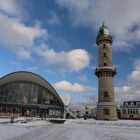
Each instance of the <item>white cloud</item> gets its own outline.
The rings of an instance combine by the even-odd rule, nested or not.
[[[132,87],[128,86],[123,86],[121,87],[115,87],[115,92],[121,94],[126,94],[131,93],[132,89]]]
[[[77,83],[72,84],[72,83],[69,82],[64,80],[65,81],[61,81],[54,84],[54,87],[59,90],[62,90],[72,92],[78,92],[76,93],[81,92],[91,91],[95,89],[92,87],[81,85]]]
[[[115,92],[116,100],[118,104],[121,104],[125,101],[136,100],[140,100],[140,88],[134,85],[129,85],[131,86],[125,85],[121,87],[115,87]]]
[[[57,68],[55,67],[59,66],[58,69],[59,71],[64,72],[78,71],[85,68],[89,66],[90,61],[90,57],[88,53],[83,49],[75,49],[67,52],[63,51],[57,52],[53,49],[49,49],[48,47],[43,46],[39,48],[37,48],[37,52],[39,56],[40,55],[45,60],[45,64],[51,67],[51,66]]]
[[[140,84],[140,70],[136,70],[132,71],[132,72],[129,77],[129,80],[135,83],[136,84]]]
[[[4,2],[5,1],[0,1],[0,10],[6,13],[7,14],[4,14],[0,12],[0,22],[1,20],[0,28],[0,32],[1,32],[0,36],[0,40],[5,46],[9,48],[15,52],[19,58],[26,59],[33,59],[32,56],[34,54],[44,59],[46,65],[51,67],[54,68],[54,67],[59,69],[59,72],[65,72],[78,71],[87,67],[88,67],[90,59],[89,54],[83,49],[77,49],[66,52],[67,51],[60,51],[58,52],[53,49],[46,47],[48,48],[42,49],[42,47],[48,37],[48,34],[47,29],[44,29],[41,27],[39,22],[37,22],[33,25],[28,26],[19,18],[18,14],[22,16],[22,14],[18,13],[18,9],[24,9],[20,6],[15,2],[17,1],[13,0],[9,2],[7,0]],[[49,23],[54,24],[60,24],[61,22],[57,16],[53,11],[52,13],[52,17],[48,21]],[[57,38],[55,42],[59,45],[57,46],[64,45],[69,46],[68,42],[67,42],[62,38]],[[13,14],[11,15],[13,16],[9,16],[9,13]]]
[[[21,63],[17,61],[13,61],[10,63],[16,66],[20,66],[21,64]]]
[[[14,46],[14,50],[18,56],[19,58],[24,59],[32,59],[31,53],[31,49],[25,47],[19,46]],[[12,48],[13,50],[13,46],[9,46]],[[31,48],[31,47],[30,46],[30,48]]]
[[[47,37],[47,31],[43,29],[37,24],[34,26],[27,26],[22,23],[21,22],[20,20],[10,17],[2,15],[0,15],[0,22],[1,20],[0,29],[0,33],[1,31],[0,37],[0,41],[4,43],[4,44],[15,52],[20,58],[27,59],[31,58],[32,47],[34,46],[34,40],[37,38],[42,38]]]
[[[17,4],[16,6],[15,0],[9,0],[11,1],[7,0],[0,0],[0,10],[4,12],[9,14],[10,13],[14,15],[17,15],[18,13],[17,8],[18,10]]]
[[[41,28],[39,22],[36,22],[35,25],[33,25],[29,26],[25,25],[23,20],[25,15],[27,14],[26,11],[23,6],[24,5],[23,2],[19,2],[16,0],[0,0],[0,23],[1,21],[0,28],[0,32],[1,32],[0,36],[0,40],[5,46],[9,48],[16,53],[19,58],[26,59],[31,59],[32,57],[33,47],[36,45],[34,41],[36,40],[34,39],[40,38],[45,39],[47,36],[47,30]]]
[[[61,25],[62,24],[60,19],[56,13],[55,12],[51,12],[51,16],[47,21],[48,24],[51,25]]]
[[[127,51],[132,48],[134,42],[137,43],[140,39],[140,13],[140,7],[139,9],[140,1],[138,0],[116,0],[106,0],[104,3],[104,0],[78,0],[80,1],[72,0],[67,1],[65,0],[58,0],[57,3],[61,6],[67,8],[70,14],[74,26],[81,26],[90,27],[96,29],[101,25],[102,21],[106,21],[108,26],[109,26],[112,34],[113,34],[115,42],[114,47],[117,51],[118,50]],[[125,50],[124,48],[125,45]]]
[[[83,49],[76,49],[74,50],[73,50],[69,52],[68,53],[68,63],[69,63],[68,67],[74,69],[75,71],[79,71],[79,70],[84,68],[88,66],[89,64],[90,58],[88,53]]]
[[[132,82],[133,82],[133,84],[139,85],[140,83],[140,59],[136,59],[134,63],[134,69],[128,77],[129,81]]]
[[[22,3],[17,0],[0,0],[0,13],[6,15],[4,14],[11,16],[19,18],[24,18],[22,17],[26,15],[27,17],[27,13],[22,6],[23,5],[23,1]]]
[[[125,100],[140,100],[140,85],[139,87],[140,83],[140,59],[136,59],[134,62],[134,68],[132,72],[128,75],[128,84],[130,85],[124,85],[119,87],[115,87],[116,98],[117,100],[115,101],[120,102],[121,102]]]

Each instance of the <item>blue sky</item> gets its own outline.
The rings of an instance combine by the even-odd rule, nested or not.
[[[96,38],[99,28],[102,24],[104,20],[109,28],[110,33],[113,37],[112,54],[113,52],[113,63],[117,70],[117,74],[114,80],[116,102],[120,103],[124,100],[140,100],[140,58],[139,54],[140,50],[139,46],[140,44],[140,8],[139,10],[140,0],[116,0],[106,0],[106,3],[102,0],[77,0],[79,1],[71,0],[23,0],[0,0],[0,50],[1,54],[0,65],[1,69],[0,74],[1,77],[11,72],[22,70],[34,72],[43,77],[53,85],[60,95],[64,97],[69,95],[72,97],[71,104],[78,104],[95,105],[97,101],[98,85],[98,78],[93,74],[98,64],[98,48],[96,44]]]

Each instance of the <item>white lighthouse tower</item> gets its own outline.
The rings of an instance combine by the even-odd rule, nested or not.
[[[95,74],[98,78],[98,94],[97,113],[97,119],[100,120],[115,120],[119,119],[117,117],[115,100],[114,93],[114,77],[116,74],[116,68],[112,66],[112,50],[111,46],[113,41],[112,38],[109,33],[108,27],[104,25],[104,22],[103,25],[100,27],[97,38],[96,37],[96,42],[98,46],[98,67],[95,71]]]

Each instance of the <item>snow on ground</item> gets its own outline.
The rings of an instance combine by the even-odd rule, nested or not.
[[[29,131],[33,131],[35,127],[41,127],[47,123],[49,124],[49,122],[45,120],[41,121],[39,118],[39,120],[35,118],[31,119],[29,119],[27,123],[20,123],[24,121],[25,121],[25,117],[21,117],[17,119],[15,119],[13,120],[17,123],[10,123],[10,118],[1,118],[0,121],[0,140],[6,140],[10,138],[15,137],[22,135],[26,135],[24,134],[31,132]],[[32,120],[34,121],[31,121]]]
[[[75,120],[68,120],[63,124],[54,124],[44,120],[42,121],[34,119],[32,119],[34,120],[27,123],[20,123],[20,122],[12,124],[8,123],[0,123],[0,140],[140,140],[140,121],[121,120],[117,121],[98,121],[91,119],[93,120],[83,120],[79,119]]]
[[[49,125],[50,122],[43,120],[44,121],[39,120],[41,121],[37,120],[39,121],[30,121],[26,123],[20,123],[22,122],[14,123],[12,125],[25,127],[29,128],[30,127],[37,127],[41,126],[46,125],[47,122]]]
[[[0,140],[7,140],[9,138],[21,135],[21,134],[26,133],[28,132],[28,128],[22,127],[18,128],[20,127],[10,125],[8,124],[4,125],[6,124],[0,124]]]
[[[8,118],[0,118],[0,123],[3,123],[10,122],[11,118],[10,117]],[[25,120],[25,117],[18,117],[20,118],[15,118],[14,121],[16,122]]]
[[[83,124],[94,125],[105,126],[103,125],[108,126],[114,126],[129,127],[140,127],[140,121],[138,120],[125,120],[111,121],[100,121],[92,119],[84,120],[83,119],[73,120],[75,119],[72,120],[72,119],[64,123],[73,124]]]

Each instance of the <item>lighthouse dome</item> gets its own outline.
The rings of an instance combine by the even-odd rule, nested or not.
[[[103,23],[99,30],[99,36],[105,35],[109,35],[109,31],[107,26],[106,26],[104,22]]]

